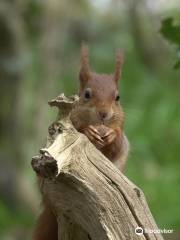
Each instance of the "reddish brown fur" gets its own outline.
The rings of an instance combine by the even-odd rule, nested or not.
[[[81,54],[81,67],[79,75],[79,79],[81,84],[80,83],[80,87],[79,91],[81,91],[82,87],[83,89],[85,85],[87,80],[90,78],[90,74],[89,59],[88,48],[84,45],[82,45]]]
[[[80,89],[79,93],[80,99],[76,107],[72,112],[71,119],[76,129],[82,132],[90,125],[94,126],[98,126],[102,124],[107,127],[113,129],[116,135],[116,137],[112,143],[104,146],[100,149],[102,153],[112,161],[114,161],[120,153],[121,140],[122,136],[124,121],[124,114],[121,105],[115,100],[118,93],[118,81],[120,77],[121,73],[121,69],[123,62],[123,58],[122,54],[120,50],[118,50],[116,60],[116,66],[114,74],[98,74],[91,71],[89,66],[88,53],[88,47],[83,46],[81,54],[80,82]],[[92,93],[91,99],[87,101],[84,97],[85,91],[88,89],[90,89]],[[101,113],[105,113],[107,115],[106,119],[101,120],[100,115]]]
[[[117,159],[122,162],[120,166],[120,170],[123,170],[125,163],[122,156],[127,155],[127,149],[125,149],[123,129],[124,121],[124,114],[121,106],[117,100],[116,102],[116,98],[118,94],[118,81],[120,77],[122,64],[123,62],[123,57],[120,51],[117,52],[116,64],[116,68],[114,74],[109,75],[105,74],[101,74],[93,73],[90,69],[89,65],[88,52],[88,48],[83,45],[81,55],[81,65],[79,77],[80,82],[79,93],[80,99],[76,106],[72,111],[71,115],[71,119],[73,124],[78,131],[82,132],[87,135],[87,136],[102,153],[114,163]],[[45,201],[44,210],[39,219],[38,222],[34,237],[34,240],[57,240],[57,224],[56,219],[51,210],[47,202]],[[88,133],[91,132],[90,126],[92,126],[96,132],[94,137],[100,138],[101,141],[104,141],[103,146],[99,147],[97,143],[93,141],[93,137]],[[85,91],[88,89],[92,90],[89,92],[92,94],[91,98],[87,101],[84,97]],[[108,142],[108,137],[106,140],[105,136],[109,131],[112,135],[113,141]],[[106,114],[106,117],[102,119],[102,114]]]
[[[123,64],[123,62],[124,60],[122,51],[119,49],[117,50],[116,63],[116,67],[114,75],[116,81],[118,81],[120,79],[121,73],[121,68]]]
[[[51,209],[50,206],[46,200],[44,200],[43,203],[44,207],[43,211],[40,216],[39,215],[38,221],[36,225],[36,228],[34,233],[33,240],[58,240],[58,229],[57,222],[56,218]]]

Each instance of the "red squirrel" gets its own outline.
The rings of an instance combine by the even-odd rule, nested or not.
[[[91,142],[111,161],[122,171],[124,170],[129,150],[129,144],[124,132],[124,113],[119,101],[118,82],[120,78],[123,61],[123,57],[121,51],[117,51],[116,66],[114,74],[109,75],[105,74],[98,74],[91,71],[89,65],[88,48],[83,45],[81,52],[81,66],[79,76],[79,80],[80,84],[79,89],[79,100],[71,112],[70,118],[75,128],[80,132],[86,135]],[[46,199],[43,203],[44,205],[44,210],[39,218],[34,235],[34,240],[58,240],[57,223],[56,219]]]
[[[123,56],[119,49],[117,53],[116,64],[116,68],[114,74],[109,75],[107,74],[99,74],[95,73],[90,70],[89,63],[88,48],[83,45],[81,55],[81,67],[79,77],[80,82],[79,93],[79,100],[76,105],[74,109],[72,110],[70,118],[75,128],[79,131],[85,134],[94,145],[110,160],[122,171],[124,170],[129,148],[129,144],[123,130],[124,126],[124,113],[122,108],[119,102],[118,82],[120,78],[123,61]]]

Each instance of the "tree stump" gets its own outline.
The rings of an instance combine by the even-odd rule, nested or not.
[[[59,111],[58,119],[49,128],[49,134],[46,147],[40,150],[40,155],[36,156],[32,159],[32,166],[34,170],[42,179],[41,189],[42,193],[48,199],[57,218],[58,226],[58,240],[137,240],[163,240],[161,234],[153,233],[147,233],[144,229],[158,229],[146,202],[143,192],[129,180],[99,151],[93,145],[86,136],[76,131],[71,122],[69,116],[71,110],[78,100],[77,96],[67,98],[62,93],[59,97],[49,102],[50,105],[58,107]],[[141,227],[144,231],[142,234],[138,235],[134,232],[137,227]]]

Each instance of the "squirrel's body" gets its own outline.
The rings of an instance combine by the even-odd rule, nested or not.
[[[119,98],[118,83],[120,77],[121,69],[123,61],[122,54],[118,52],[117,56],[115,73],[110,75],[104,74],[98,74],[91,71],[89,65],[88,52],[88,48],[82,48],[81,63],[80,75],[79,76],[80,81],[79,96],[79,100],[74,108],[71,113],[71,120],[76,129],[81,132],[85,134],[94,145],[110,160],[123,172],[125,165],[128,153],[129,147],[128,141],[124,133],[124,113],[122,108],[119,102]]]
[[[93,88],[96,90],[97,95],[102,97],[102,99],[96,99],[88,103],[84,103],[83,97],[80,96],[79,100],[72,111],[70,117],[73,124],[76,129],[80,132],[84,133],[95,146],[110,160],[122,171],[124,170],[126,160],[128,154],[129,144],[123,130],[124,124],[124,114],[121,106],[118,102],[111,106],[108,105],[103,99],[102,92],[101,94],[101,89],[97,88]],[[108,142],[101,142],[97,141],[94,142],[89,135],[87,131],[90,126],[98,131],[99,137],[103,139],[108,130],[111,129],[114,133],[114,137],[113,141],[108,144]],[[104,119],[102,119],[99,113],[101,111],[105,113],[107,112],[107,117]],[[109,108],[110,108],[111,113],[108,118]],[[111,89],[107,88],[107,92]],[[103,79],[102,82],[103,85]],[[98,133],[97,136],[98,138]]]
[[[82,50],[80,76],[79,100],[71,112],[70,118],[74,126],[79,132],[84,133],[95,146],[111,161],[123,172],[128,155],[129,144],[124,132],[124,113],[119,102],[118,83],[120,76],[122,63],[123,61],[120,51],[117,56],[116,67],[115,73],[111,75],[94,73],[90,71],[88,57],[88,49],[84,46]],[[44,240],[49,239],[54,240],[58,240],[58,233],[54,234],[55,229],[57,229],[57,224],[56,220],[46,200],[44,206],[44,211],[41,215],[38,222],[34,237],[34,240]],[[45,222],[47,226],[43,226]]]

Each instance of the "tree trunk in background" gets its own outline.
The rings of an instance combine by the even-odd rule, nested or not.
[[[19,107],[20,102],[19,95],[21,84],[23,72],[23,63],[22,56],[23,48],[24,44],[23,39],[24,30],[22,24],[22,20],[20,14],[20,9],[16,1],[12,2],[4,0],[0,2],[0,70],[0,80],[1,84],[0,91],[1,100],[0,123],[0,134],[1,152],[0,161],[3,161],[3,163],[0,171],[2,171],[1,178],[1,188],[6,190],[5,196],[6,200],[11,202],[10,205],[13,206],[13,201],[16,202],[17,198],[14,188],[9,188],[10,185],[8,180],[3,173],[6,173],[6,176],[12,175],[16,175],[16,166],[15,162],[19,164],[22,160],[21,150],[22,144],[21,145],[22,140],[21,135],[23,131],[19,131],[20,118]],[[13,181],[12,186],[15,184],[13,179],[10,179]],[[10,171],[11,174],[8,174],[7,171]],[[7,144],[2,144],[4,142]]]
[[[61,1],[54,0],[56,1],[47,0],[42,3],[41,25],[40,44],[39,48],[40,52],[40,59],[41,71],[40,77],[42,78],[37,80],[44,83],[40,85],[39,90],[37,94],[37,110],[36,133],[38,141],[41,142],[42,140],[42,136],[46,136],[46,127],[48,124],[49,119],[48,108],[47,104],[44,104],[47,100],[51,98],[55,91],[57,92],[55,83],[60,74],[61,70],[61,64],[60,57],[62,56],[61,52],[63,48],[64,38],[64,34],[63,30],[65,24],[61,22],[61,14],[60,16],[61,8]],[[63,90],[63,81],[59,79],[61,88],[58,92]]]
[[[9,208],[17,208],[19,202],[22,203],[21,207],[27,204],[30,208],[35,209],[34,198],[27,186],[27,181],[21,169],[24,163],[24,157],[23,150],[24,146],[23,142],[24,138],[24,130],[25,124],[23,116],[23,109],[24,105],[23,98],[23,81],[26,65],[26,50],[25,29],[23,16],[23,12],[26,4],[18,0],[14,1],[9,1],[5,0],[0,2],[0,77],[1,84],[0,89],[1,102],[0,115],[0,147],[1,151],[0,160],[1,164],[0,173],[0,189],[2,193],[2,198]],[[9,176],[13,176],[10,179]]]
[[[132,35],[134,40],[135,48],[141,60],[147,67],[150,71],[162,71],[160,70],[164,63],[165,58],[164,57],[165,50],[162,39],[158,36],[157,31],[158,33],[160,25],[158,27],[159,22],[157,21],[157,17],[155,14],[153,15],[147,5],[148,0],[130,0],[126,2],[126,3],[128,7],[130,24]],[[148,28],[149,30],[146,29]]]
[[[1,139],[10,141],[10,145],[13,147],[13,151],[12,155],[14,156],[15,160],[20,161],[21,157],[20,155],[21,141],[21,131],[19,131],[19,103],[20,105],[19,92],[20,88],[22,79],[24,63],[23,63],[24,41],[24,30],[21,15],[21,9],[16,1],[12,2],[4,0],[0,2],[0,62],[0,73],[1,89],[0,87],[1,102],[0,123]],[[18,142],[18,145],[14,144]]]

